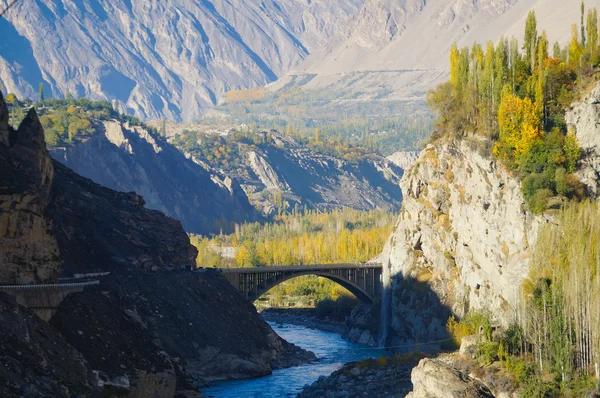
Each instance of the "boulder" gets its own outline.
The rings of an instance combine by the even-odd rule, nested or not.
[[[478,354],[479,336],[475,335],[467,336],[462,338],[461,342],[460,351],[459,350],[460,355],[468,356],[470,358],[476,358],[477,354]]]
[[[466,397],[475,398],[490,398],[494,396],[488,387],[464,374],[449,364],[441,360],[425,358],[419,362],[418,366],[413,369],[411,374],[411,378],[413,385],[413,391],[408,394],[407,398],[462,398]]]

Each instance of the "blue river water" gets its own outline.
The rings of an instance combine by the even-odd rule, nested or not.
[[[274,330],[284,339],[314,353],[320,359],[314,363],[274,371],[271,375],[254,379],[219,382],[200,391],[207,397],[224,398],[268,398],[295,397],[305,384],[311,384],[321,376],[327,376],[346,363],[381,356],[384,352],[367,346],[351,343],[343,339],[339,334],[306,328],[302,326],[286,324],[280,325],[269,323]]]

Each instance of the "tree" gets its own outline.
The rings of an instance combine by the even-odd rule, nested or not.
[[[16,104],[18,101],[16,95],[12,93],[8,93],[10,94],[7,94],[5,99],[7,103],[14,104]]]
[[[498,118],[499,138],[498,142],[494,148],[495,155],[512,167],[517,167],[519,157],[531,149],[535,141],[542,137],[543,133],[541,126],[540,117],[536,107],[529,98],[522,99],[512,94],[505,91],[503,97],[502,101],[498,109]]]
[[[557,59],[561,59],[562,55],[560,44],[557,42],[556,41],[553,47],[553,57]]]
[[[532,71],[535,67],[535,61],[538,35],[537,30],[537,22],[536,18],[535,11],[531,10],[527,17],[526,23],[524,43],[523,48],[526,54],[526,60]]]
[[[451,49],[450,54],[450,82],[456,87],[458,87],[459,81],[459,71],[460,53],[456,43],[454,43]]]
[[[584,1],[582,1],[581,6],[581,47],[584,48],[586,47],[586,38],[584,21],[585,13],[585,6]]]
[[[597,9],[596,8],[588,10],[587,21],[587,49],[593,59],[595,58],[597,50],[598,44],[598,16]]]
[[[574,24],[572,27],[572,34],[571,41],[569,49],[569,65],[579,66],[581,57],[582,49],[579,42],[578,35],[578,30],[577,25]]]
[[[40,83],[39,86],[39,98],[40,102],[44,102],[44,87],[43,83]]]

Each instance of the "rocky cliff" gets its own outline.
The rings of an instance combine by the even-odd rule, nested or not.
[[[59,251],[56,239],[51,231],[51,222],[47,210],[51,188],[54,176],[54,167],[46,149],[43,135],[34,134],[40,127],[34,112],[30,112],[17,132],[8,125],[8,111],[0,92],[0,265],[0,283],[16,284],[51,283],[57,281],[60,264]]]
[[[251,1],[237,0],[190,1],[176,0],[166,3],[156,0],[88,0],[75,2],[59,0],[50,2],[17,2],[0,22],[0,36],[4,38],[0,59],[0,80],[5,86],[0,88],[24,98],[36,96],[39,83],[45,82],[46,96],[64,96],[68,91],[76,97],[119,100],[125,111],[150,119],[192,120],[201,114],[203,108],[215,105],[227,90],[261,86],[273,81],[285,71],[294,66],[336,32],[362,4],[362,0],[314,0],[308,1],[286,0]],[[8,2],[0,1],[3,9]]]
[[[573,105],[566,115],[567,124],[572,128],[582,149],[583,157],[580,167],[577,174],[581,181],[586,185],[589,196],[597,199],[600,195],[600,87],[598,84],[583,100]]]
[[[519,296],[519,288],[529,269],[528,259],[540,225],[545,222],[543,217],[535,217],[525,210],[519,181],[508,173],[490,154],[489,143],[475,138],[465,138],[458,141],[442,139],[430,145],[422,152],[414,165],[406,172],[401,184],[404,195],[403,206],[394,232],[388,241],[380,260],[388,267],[393,278],[392,295],[392,329],[402,342],[425,342],[446,339],[445,323],[450,314],[463,315],[471,309],[487,309],[502,324],[510,320]]]
[[[210,172],[187,158],[179,151],[167,142],[140,126],[134,126],[115,120],[96,121],[94,127],[96,131],[92,136],[64,148],[53,148],[50,152],[54,158],[77,173],[111,189],[140,194],[149,208],[158,210],[173,218],[181,220],[186,231],[194,233],[209,233],[230,232],[233,222],[254,221],[259,217],[249,202],[244,192],[236,181],[222,177],[214,172]]]

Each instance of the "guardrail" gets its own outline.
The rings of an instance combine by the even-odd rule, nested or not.
[[[95,285],[97,285],[101,282],[97,280],[93,281],[75,283],[53,284],[22,285],[0,285],[0,291],[13,291],[36,290],[49,290],[53,289],[58,290],[63,289],[82,288]]]

